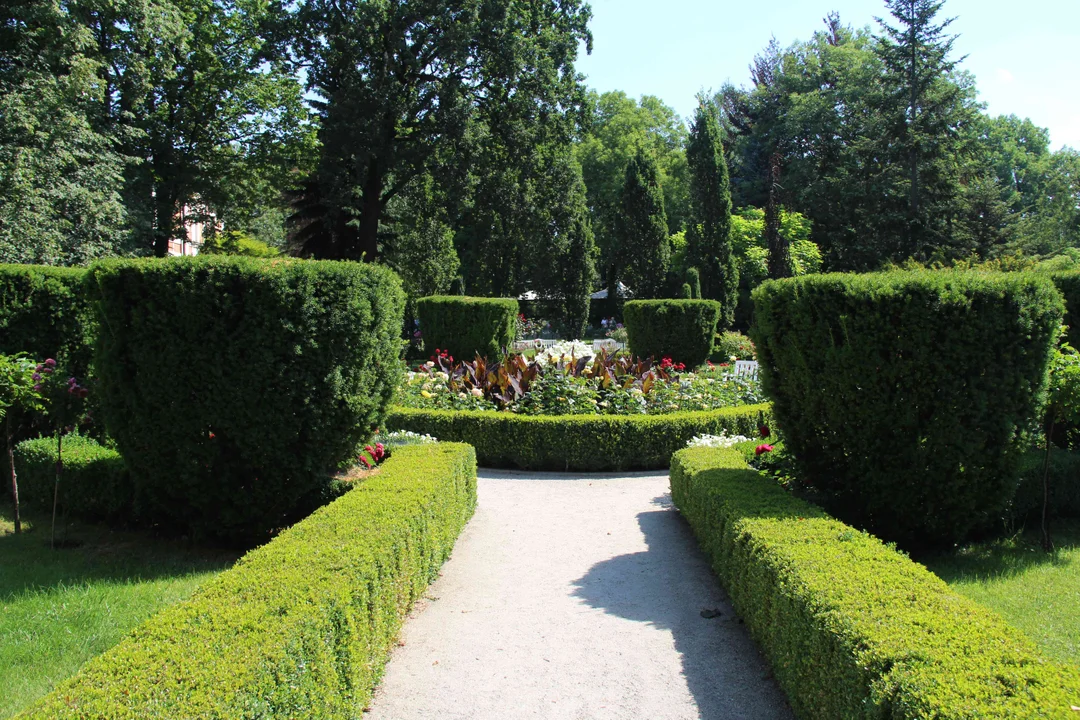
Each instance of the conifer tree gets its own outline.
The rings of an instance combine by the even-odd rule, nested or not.
[[[732,205],[731,201],[728,170],[722,143],[722,133],[717,106],[702,100],[696,112],[690,135],[687,156],[690,172],[691,213],[687,236],[689,260],[701,271],[701,293],[704,298],[719,300],[722,306],[721,327],[727,327],[732,323],[738,296],[738,270],[731,250],[730,235]]]
[[[621,198],[622,211],[620,252],[631,288],[637,299],[660,297],[664,290],[671,252],[663,193],[660,186],[657,162],[650,152],[640,147],[627,167]]]
[[[883,34],[875,50],[883,66],[878,111],[879,127],[873,132],[868,155],[876,160],[875,195],[883,200],[877,214],[876,233],[885,246],[883,255],[901,260],[910,257],[924,259],[951,246],[956,241],[951,230],[962,189],[959,161],[966,155],[963,130],[974,123],[977,115],[971,90],[952,79],[959,60],[950,59],[955,37],[946,33],[952,19],[937,21],[943,0],[885,0],[896,26],[879,19]]]

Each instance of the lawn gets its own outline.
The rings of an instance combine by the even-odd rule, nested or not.
[[[169,542],[130,532],[116,532],[97,526],[74,524],[68,526],[66,549],[49,550],[49,521],[44,517],[24,519],[24,534],[13,535],[11,505],[0,505],[0,718],[7,718],[45,694],[59,682],[75,673],[84,662],[111,647],[155,612],[190,595],[202,582],[231,565],[236,553],[192,549],[188,543]]]
[[[1038,530],[1029,529],[1011,538],[963,547],[951,554],[923,559],[927,566],[960,593],[994,610],[1038,644],[1048,656],[1061,662],[1080,667],[1080,521],[1057,521],[1053,529],[1056,551],[1050,555],[1040,550]]]

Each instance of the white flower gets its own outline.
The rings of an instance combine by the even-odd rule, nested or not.
[[[429,361],[425,363],[425,366],[429,368],[433,368],[436,366],[435,365],[434,361]]]
[[[556,364],[561,361],[568,363],[573,359],[592,358],[595,354],[591,346],[578,340],[572,341],[562,341],[551,346],[536,356],[536,361],[541,364]]]
[[[444,382],[449,380],[449,376],[447,373],[439,371],[441,372],[435,373],[435,377]]]
[[[733,356],[735,355],[731,356],[730,357],[730,361],[733,363],[737,362],[737,356]]]
[[[472,388],[470,392],[474,397],[479,398],[483,398],[483,391],[479,388]]]
[[[377,434],[373,440],[381,442],[388,447],[398,447],[410,445],[427,444],[438,442],[435,438],[429,435],[423,435],[408,431],[395,431],[387,434]]]
[[[719,436],[709,435],[700,435],[695,437],[687,443],[687,447],[697,447],[726,448],[734,446],[736,444],[751,441],[747,437],[739,435],[730,436],[723,433]]]

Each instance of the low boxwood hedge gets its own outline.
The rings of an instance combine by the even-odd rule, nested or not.
[[[529,416],[502,412],[447,411],[392,408],[386,422],[387,430],[403,430],[432,435],[440,440],[469,443],[475,447],[480,464],[486,467],[565,471],[609,471],[666,469],[673,453],[685,447],[688,441],[697,435],[726,433],[752,436],[757,432],[759,416],[768,416],[771,406],[764,404],[709,411],[684,412],[664,415],[608,416],[571,415],[567,416]]]
[[[476,506],[475,456],[471,447],[455,444],[437,444],[396,449],[379,473],[243,558],[237,565],[203,585],[192,598],[155,616],[117,646],[89,662],[75,675],[18,717],[55,720],[60,718],[133,719],[224,718],[358,718],[369,701],[407,610],[435,576]]]
[[[798,718],[980,719],[993,718],[1076,718],[1071,707],[1080,705],[1080,676],[1046,661],[1029,641],[992,612],[960,596],[922,566],[873,537],[841,523],[748,468],[739,450],[698,448],[681,451],[671,461],[672,498],[693,529],[738,611],[769,661]]]
[[[133,515],[134,493],[131,477],[119,453],[113,449],[102,446],[90,438],[76,434],[69,434],[63,438],[63,469],[58,496],[59,506],[72,515],[91,520],[130,521]],[[21,504],[40,509],[51,509],[56,478],[57,443],[56,437],[43,437],[24,441],[15,447],[14,453]]]

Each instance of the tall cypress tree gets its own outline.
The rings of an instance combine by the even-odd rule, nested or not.
[[[671,252],[664,202],[656,159],[642,146],[629,162],[621,195],[622,214],[620,231],[621,241],[620,253],[632,290],[637,298],[656,298],[663,294]]]
[[[720,301],[722,306],[721,326],[727,327],[733,322],[738,296],[738,271],[731,249],[730,236],[732,203],[730,194],[729,175],[722,143],[722,133],[718,111],[715,105],[702,100],[699,104],[691,130],[687,156],[690,173],[691,212],[687,238],[689,260],[701,270],[701,292],[703,297]]]

